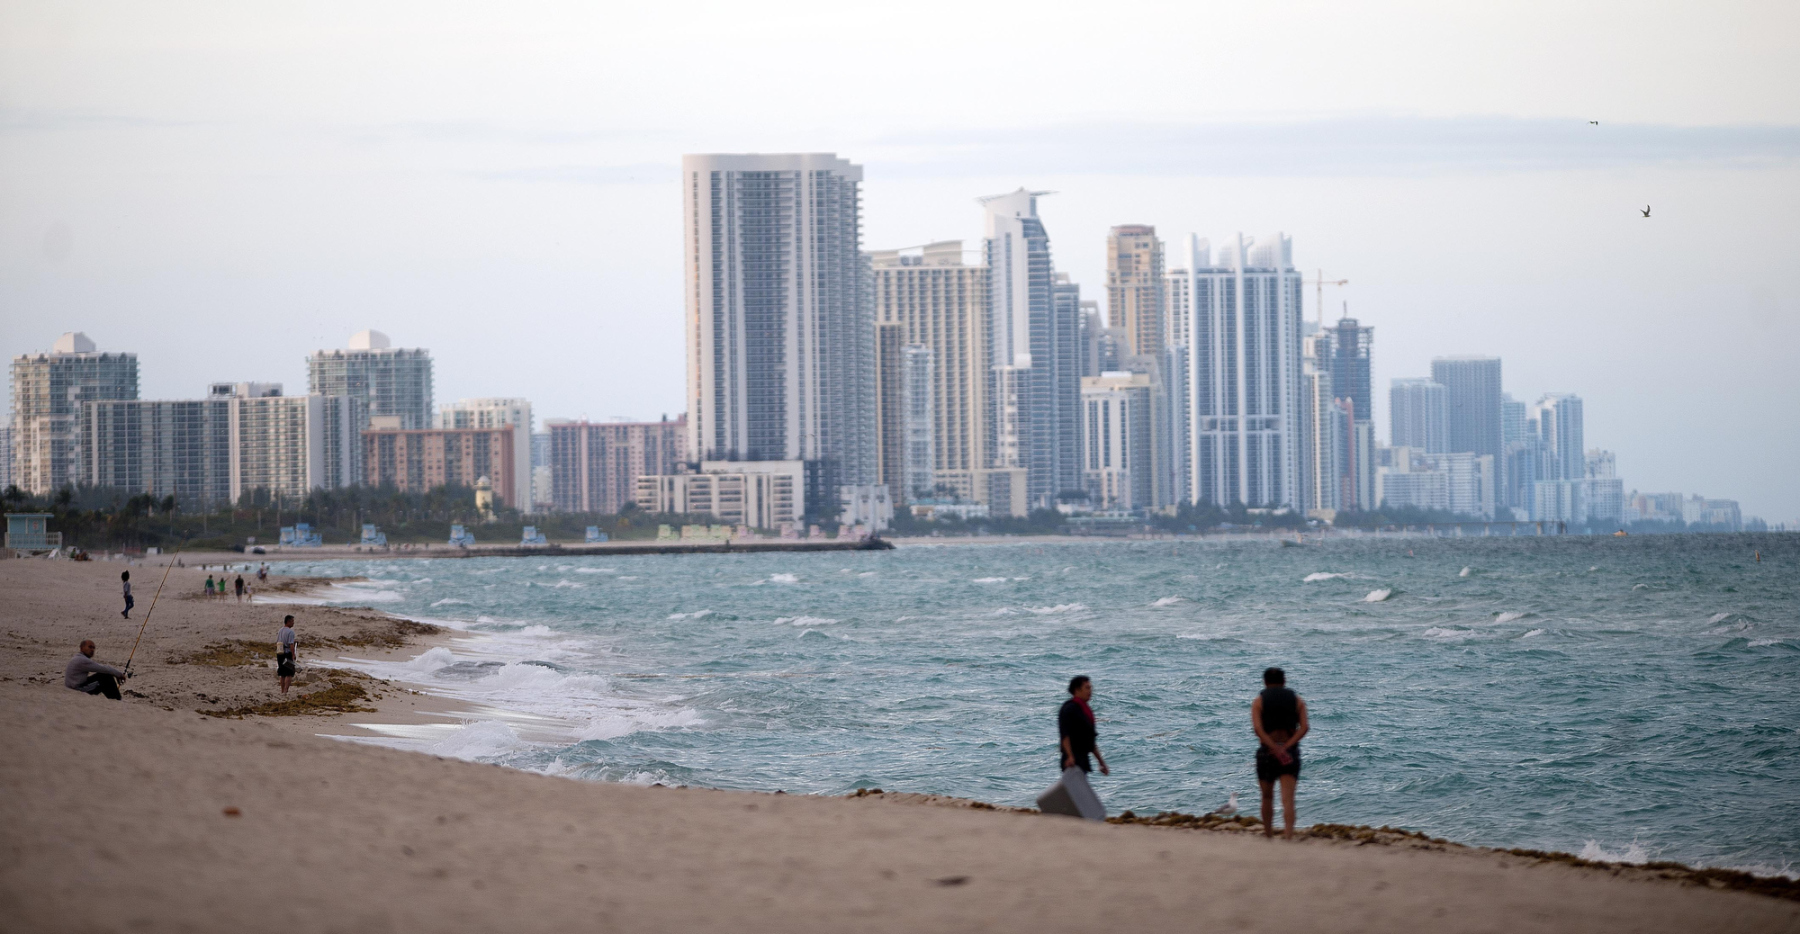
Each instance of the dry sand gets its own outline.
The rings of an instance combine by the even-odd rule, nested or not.
[[[0,562],[0,931],[1037,931],[1800,931],[1800,901],[1658,879],[1652,871],[1599,869],[1428,843],[1378,847],[1327,838],[1275,843],[1250,835],[1079,821],[955,805],[967,803],[895,794],[833,799],[588,783],[322,738],[323,716],[226,718],[196,714],[275,700],[269,669],[179,662],[232,639],[269,640],[283,607],[162,597],[123,705],[62,689],[61,668],[82,636],[100,641],[100,660],[121,663],[137,625],[118,618],[117,565],[20,560]],[[302,633],[348,641],[359,657],[375,646],[353,644],[392,623],[375,612],[302,608]],[[375,720],[394,720],[428,699],[378,682],[360,682]],[[205,573],[186,569],[170,579],[189,593]],[[150,602],[143,580],[137,616]],[[305,688],[327,691],[330,675]]]

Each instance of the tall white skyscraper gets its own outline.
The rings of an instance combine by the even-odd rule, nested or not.
[[[1239,234],[1214,256],[1208,240],[1190,237],[1185,294],[1191,310],[1187,364],[1174,391],[1184,393],[1193,427],[1187,450],[1179,455],[1193,499],[1224,505],[1237,502],[1250,506],[1299,506],[1305,499],[1300,491],[1301,275],[1292,262],[1292,239],[1279,233],[1259,241]]]
[[[1426,378],[1397,378],[1392,381],[1390,391],[1390,443],[1394,446],[1413,447],[1430,454],[1446,453],[1448,449],[1446,391],[1444,386]]]
[[[804,461],[807,512],[832,515],[848,489],[877,482],[874,320],[867,262],[860,250],[860,167],[829,153],[799,154],[701,154],[682,157],[684,284],[687,321],[689,457],[709,461]]]
[[[991,373],[989,398],[992,414],[989,423],[991,468],[1023,469],[1031,508],[1049,507],[1058,493],[1081,490],[1079,408],[1081,355],[1079,292],[1067,293],[1073,300],[1058,301],[1048,235],[1036,212],[1038,193],[1023,189],[980,199],[986,218],[985,256],[990,272]]]
[[[1571,393],[1551,393],[1542,397],[1534,407],[1534,415],[1538,423],[1541,442],[1549,457],[1557,480],[1578,480],[1586,476],[1586,451],[1583,440],[1583,405],[1580,397]]]

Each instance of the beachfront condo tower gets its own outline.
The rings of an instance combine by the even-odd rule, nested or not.
[[[1427,378],[1399,378],[1392,380],[1390,390],[1390,445],[1410,447],[1432,454],[1448,453],[1446,392],[1443,385]]]
[[[525,512],[531,512],[534,501],[532,494],[533,418],[531,404],[526,398],[467,398],[444,406],[439,409],[436,427],[450,429],[510,429],[515,433],[512,449],[515,462],[509,474],[513,478],[516,488],[505,495],[506,502]]]
[[[1046,193],[1021,190],[979,199],[985,213],[984,255],[990,271],[989,308],[988,452],[995,485],[1013,471],[1024,470],[1026,502],[1033,508],[1051,508],[1058,493],[1081,491],[1079,401],[1081,360],[1079,300],[1058,311],[1048,234],[1037,213],[1037,199]]]
[[[550,499],[556,512],[614,514],[634,500],[638,476],[676,474],[687,461],[688,427],[686,417],[669,418],[665,415],[661,421],[639,422],[621,420],[602,422],[555,420],[548,422],[550,487]]]
[[[72,331],[56,339],[51,352],[19,355],[12,360],[11,481],[30,495],[52,496],[65,485],[78,482],[81,462],[79,420],[82,405],[90,401],[138,399],[138,362],[135,353],[98,353],[95,343],[84,334]]]
[[[1155,227],[1145,225],[1122,225],[1111,228],[1107,240],[1107,296],[1110,327],[1122,329],[1130,348],[1126,353],[1155,356],[1161,353],[1167,339],[1164,254],[1163,243],[1156,236]]]
[[[689,457],[705,461],[802,461],[805,465],[805,512],[831,516],[861,488],[877,484],[875,331],[867,265],[860,244],[860,166],[828,153],[795,154],[701,154],[682,157],[682,182]]]
[[[1189,309],[1189,346],[1178,350],[1184,365],[1168,367],[1172,392],[1180,394],[1174,409],[1191,423],[1183,444],[1175,445],[1175,469],[1187,478],[1179,488],[1194,501],[1262,507],[1300,507],[1304,501],[1300,485],[1301,429],[1301,276],[1292,263],[1292,239],[1280,233],[1259,240],[1239,234],[1224,243],[1215,254],[1208,240],[1190,236],[1184,293]]]
[[[393,348],[388,337],[379,331],[365,330],[351,336],[348,349],[319,350],[307,358],[309,394],[329,396],[351,396],[363,399],[369,418],[387,417],[398,418],[398,429],[421,430],[433,427],[433,396],[432,363],[428,350]]]

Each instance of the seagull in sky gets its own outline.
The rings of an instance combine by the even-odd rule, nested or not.
[[[1647,218],[1651,216],[1651,209],[1648,204],[1644,210],[1643,208],[1642,215],[1643,217]]]
[[[1591,120],[1588,122],[1592,125],[1599,125],[1599,121],[1595,120]]]

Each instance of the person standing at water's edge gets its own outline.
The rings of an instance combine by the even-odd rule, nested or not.
[[[286,694],[295,675],[297,652],[297,636],[293,627],[294,619],[293,615],[286,615],[277,636],[276,643],[276,654],[278,681],[281,693]]]
[[[1089,703],[1093,690],[1092,682],[1088,676],[1075,676],[1067,687],[1071,696],[1061,707],[1058,718],[1061,751],[1060,768],[1078,767],[1084,772],[1091,772],[1090,752],[1098,762],[1103,775],[1110,775],[1110,770],[1096,744],[1097,735],[1096,722]]]
[[[1305,702],[1285,685],[1285,672],[1276,666],[1264,671],[1264,689],[1251,705],[1252,725],[1260,744],[1254,760],[1262,798],[1261,814],[1266,836],[1273,836],[1274,802],[1274,785],[1280,783],[1286,838],[1292,839],[1295,822],[1295,793],[1301,766],[1299,741],[1310,731]]]

